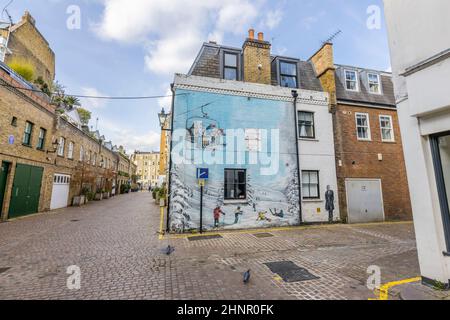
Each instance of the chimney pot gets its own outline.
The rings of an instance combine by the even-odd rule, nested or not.
[[[264,41],[264,33],[260,32],[258,34],[258,40],[260,41]]]
[[[253,29],[249,29],[248,34],[249,39],[254,39],[255,34],[255,30]]]

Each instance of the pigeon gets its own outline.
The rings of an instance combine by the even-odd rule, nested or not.
[[[170,246],[171,245],[169,245],[166,250],[166,255],[171,255],[175,250],[175,248]]]
[[[248,271],[244,273],[243,280],[244,284],[245,284],[249,283],[251,275],[251,271],[249,269]]]

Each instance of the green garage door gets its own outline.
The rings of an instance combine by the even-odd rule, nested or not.
[[[9,218],[14,218],[38,212],[41,184],[43,173],[43,168],[20,164],[17,164],[14,180],[10,205],[9,214]]]

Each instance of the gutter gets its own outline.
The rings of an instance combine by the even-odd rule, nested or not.
[[[299,199],[299,214],[300,224],[304,223],[303,222],[302,200],[301,178],[301,173],[300,175],[301,170],[300,165],[299,144],[298,123],[298,121],[297,116],[298,118],[297,109],[297,104],[298,94],[297,90],[292,90],[292,95],[294,99],[293,105],[294,107],[295,134],[296,146],[297,162],[298,170],[297,175],[298,173],[298,177]]]
[[[172,164],[172,159],[171,154],[173,146],[173,139],[172,139],[174,127],[174,116],[175,94],[175,90],[173,82],[171,85],[172,96],[171,117],[170,138],[170,147],[168,152],[169,162],[169,168],[167,180],[168,182],[168,193],[167,214],[167,220],[166,233],[170,232],[170,214],[171,192],[171,180]]]

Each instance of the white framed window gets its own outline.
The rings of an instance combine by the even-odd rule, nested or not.
[[[356,113],[355,116],[356,116],[356,120],[357,136],[358,140],[369,141],[371,140],[370,123],[369,118],[369,114],[365,113]]]
[[[83,146],[80,146],[80,152],[79,159],[82,163],[83,162],[85,157],[84,150]]]
[[[261,130],[259,129],[245,129],[246,150],[250,152],[260,152],[261,150]]]
[[[74,145],[75,144],[71,141],[70,143],[69,141],[68,150],[68,159],[73,159]]]
[[[65,145],[65,138],[61,137],[59,139],[58,146],[58,150],[57,155],[63,157],[64,157]]]
[[[368,73],[368,78],[369,92],[375,94],[381,94],[381,86],[380,75],[378,74],[372,73]]]
[[[92,159],[92,165],[95,166],[96,165],[97,155],[98,154],[94,153]]]
[[[320,192],[319,175],[319,171],[302,171],[302,191],[303,199],[320,199]]]
[[[359,91],[358,79],[358,75],[356,71],[354,70],[346,70],[344,71],[345,77],[345,82],[346,90],[351,91]]]
[[[379,120],[380,118],[380,125],[382,141],[385,142],[394,142],[395,140],[393,126],[393,121],[391,116],[385,115],[380,115]]]
[[[299,111],[298,112],[298,122],[299,138],[315,139],[315,131],[314,114],[313,112]]]

